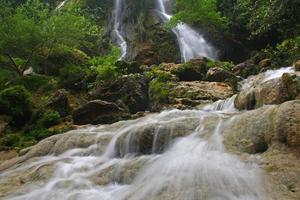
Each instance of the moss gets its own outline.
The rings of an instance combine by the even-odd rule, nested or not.
[[[122,74],[117,70],[118,69],[114,66],[106,65],[108,66],[104,66],[98,67],[97,72],[97,82],[100,83],[105,81],[109,81],[114,80],[120,76]]]
[[[173,94],[173,90],[175,86],[176,85],[172,82],[163,82],[158,79],[154,79],[150,82],[149,87],[149,94],[150,98],[153,102],[162,103],[169,103],[169,96]]]
[[[233,65],[235,64],[231,62],[227,62],[213,61],[209,60],[207,63],[207,69],[209,69],[215,67],[221,68],[225,70],[231,71],[235,65]]]
[[[31,94],[22,86],[15,86],[5,89],[0,92],[0,112],[3,114],[7,115],[12,116],[14,125],[18,126],[22,125],[28,121],[29,121],[32,115],[33,111],[33,107],[34,107]]]

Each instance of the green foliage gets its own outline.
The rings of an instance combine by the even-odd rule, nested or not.
[[[234,63],[230,62],[213,61],[212,61],[210,59],[207,63],[207,69],[214,67],[216,67],[221,68],[226,70],[231,71],[234,66],[235,66]]]
[[[97,73],[97,82],[100,83],[104,81],[107,81],[112,80],[120,76],[121,75],[121,71],[115,65],[119,57],[119,50],[117,47],[111,46],[111,51],[108,55],[101,57],[93,57],[89,62],[90,68]]]
[[[169,73],[163,71],[158,68],[160,67],[153,67],[151,71],[146,73],[146,77],[150,80],[149,87],[149,96],[151,100],[151,101],[159,103],[168,103],[169,101],[169,96],[173,94],[173,90],[176,84],[175,83],[175,78]]]
[[[262,43],[260,44],[255,44],[258,46],[262,44],[268,44],[268,43],[273,44],[283,40],[285,38],[289,38],[294,37],[299,34],[300,30],[300,14],[299,16],[300,1],[290,0],[255,0],[257,1],[249,0],[237,0],[233,1],[229,0],[217,0],[217,6],[223,15],[228,19],[230,28],[235,37],[245,42],[250,41]]]
[[[300,46],[299,37],[297,37],[293,39],[288,39],[278,44],[274,47],[269,46],[265,49],[263,49],[255,54],[252,58],[254,62],[258,62],[263,59],[267,58],[271,60],[272,63],[274,68],[276,68],[284,66],[289,66],[295,61],[299,59],[300,59]]]
[[[38,0],[33,0],[21,5],[14,9],[9,4],[1,3],[0,7],[3,8],[5,14],[1,15],[0,22],[0,54],[7,56],[11,62],[10,68],[22,75],[29,65],[34,63],[39,60],[48,58],[52,51],[62,46],[66,46],[73,49],[76,48],[87,48],[92,42],[87,40],[90,34],[94,34],[99,33],[99,38],[100,36],[99,30],[84,17],[72,10],[67,10],[63,12],[57,12],[53,14],[49,9],[47,5]]]
[[[55,111],[51,110],[47,110],[43,113],[42,117],[39,121],[39,122],[43,128],[44,127],[49,128],[49,127],[59,124],[61,120],[61,117],[59,113]]]
[[[60,71],[59,84],[63,87],[73,90],[78,90],[85,89],[85,85],[83,81],[87,73],[87,69],[84,68],[79,66],[69,66],[62,68]]]
[[[98,75],[97,76],[97,82],[103,82],[116,79],[118,77],[121,75],[120,73],[115,66],[108,66],[110,65],[106,66],[105,65],[100,67],[97,70]]]
[[[34,141],[39,141],[45,138],[52,136],[54,133],[50,131],[49,130],[44,128],[39,128],[41,129],[36,129],[31,131],[28,133],[27,133],[26,137],[29,138],[33,138]]]
[[[33,74],[34,75],[29,75],[22,77],[18,78],[17,80],[12,83],[16,85],[21,85],[31,92],[35,92],[39,90],[46,92],[52,90],[54,86],[52,82],[53,82],[53,78],[48,76]]]
[[[196,0],[192,1],[188,0],[176,0],[175,3],[175,7],[178,12],[175,15],[171,22],[171,24],[177,23],[179,21],[191,22],[195,22],[201,24],[213,24],[217,26],[222,26],[226,27],[227,22],[226,18],[221,16],[217,9],[216,0]]]
[[[22,125],[26,122],[29,121],[32,115],[33,111],[33,106],[32,97],[30,93],[22,86],[15,86],[2,90],[0,93],[0,113],[3,114],[8,115],[13,117],[13,122],[14,120],[15,125]]]

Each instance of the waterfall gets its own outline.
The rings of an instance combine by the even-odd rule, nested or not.
[[[219,101],[205,107],[201,110],[171,110],[149,115],[135,120],[123,121],[110,125],[88,126],[46,139],[44,143],[39,144],[34,152],[40,151],[46,147],[42,144],[51,144],[57,137],[61,137],[62,141],[57,141],[48,155],[33,158],[19,164],[12,168],[0,173],[0,183],[7,177],[14,177],[19,174],[25,174],[32,171],[37,173],[29,175],[38,181],[3,199],[16,200],[55,200],[59,199],[72,200],[172,200],[265,200],[269,198],[265,191],[261,173],[257,166],[249,162],[242,161],[236,156],[226,151],[223,144],[223,134],[245,111],[238,111],[233,107],[236,95],[226,100]],[[259,75],[250,77],[243,82],[243,88],[255,87],[255,83],[278,78],[285,72],[294,72],[294,68],[284,68],[276,70],[271,70]],[[78,143],[74,138],[78,137],[82,144],[70,149],[70,145]],[[67,148],[63,151],[65,143]],[[50,173],[45,169],[50,168]],[[47,179],[47,173],[51,175]]]
[[[121,28],[122,22],[122,14],[124,7],[124,1],[122,0],[114,0],[113,19],[113,25],[112,36],[114,41],[120,48],[121,54],[119,59],[121,60],[125,58],[127,54],[127,43],[124,37],[123,37]]]
[[[65,4],[67,0],[63,0],[65,1],[60,2],[56,8],[55,9],[56,11],[61,9]]]
[[[217,51],[205,40],[203,36],[194,30],[188,25],[184,23],[180,23],[175,27],[173,29],[178,41],[181,53],[182,60],[185,62],[189,61],[191,59],[201,57],[206,57],[212,59],[217,59]],[[160,14],[162,19],[165,23],[169,22],[172,16],[172,15],[168,14],[167,10],[165,5],[168,0],[157,0],[157,8]]]

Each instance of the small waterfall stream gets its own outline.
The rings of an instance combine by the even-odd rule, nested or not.
[[[124,0],[114,0],[113,19],[113,27],[112,36],[115,43],[120,47],[120,52],[121,50],[120,60],[125,58],[127,54],[127,43],[124,37],[123,37],[121,28],[122,24],[122,14],[124,7]]]
[[[182,60],[185,62],[189,61],[191,59],[199,57],[206,57],[214,60],[215,59],[217,58],[217,51],[204,39],[205,38],[190,27],[190,26],[184,23],[180,23],[174,28],[173,29],[178,41],[181,53]],[[157,0],[157,8],[161,15],[162,19],[165,23],[169,22],[172,16],[172,15],[168,14],[165,4],[169,2],[168,0]]]
[[[55,9],[56,11],[61,9],[63,6],[64,8],[64,6],[67,1],[68,0],[63,0],[65,1],[60,2],[56,8]]]
[[[70,149],[61,153],[34,158],[21,165],[5,171],[0,175],[0,179],[28,170],[40,170],[44,167],[52,166],[53,172],[49,179],[43,179],[25,189],[18,194],[5,198],[12,200],[55,200],[59,199],[70,200],[184,200],[269,200],[264,191],[262,176],[258,167],[254,164],[243,162],[238,157],[227,152],[223,145],[223,131],[237,119],[242,112],[236,110],[233,105],[235,95],[227,100],[219,101],[207,106],[201,110],[175,110],[165,111],[158,114],[151,114],[139,119],[120,122],[110,125],[90,126],[75,130],[65,134],[73,135],[80,134],[93,138],[92,144],[85,147]],[[294,72],[290,67],[268,72],[248,79],[243,84],[248,85],[256,78],[261,81],[280,77],[285,72]]]

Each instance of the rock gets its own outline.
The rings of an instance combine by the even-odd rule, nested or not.
[[[69,100],[68,96],[68,92],[64,89],[60,89],[51,95],[51,96],[48,100],[46,104],[46,107],[53,110],[57,111],[60,115],[60,116],[64,117],[69,114],[70,110]]]
[[[141,127],[137,126],[135,129],[131,129],[130,132],[124,134],[118,138],[116,146],[117,147],[116,152],[118,156],[122,157],[129,154],[150,154],[154,152],[157,153],[162,153],[171,141],[178,137],[182,137],[187,135],[194,131],[199,124],[199,117],[191,117],[189,118],[168,121],[160,123],[156,122],[150,123]]]
[[[8,116],[0,116],[0,138],[4,133],[7,128],[8,128],[9,123],[11,120],[12,119]]]
[[[300,71],[300,60],[296,61],[294,64],[294,68],[295,66],[296,71]]]
[[[215,101],[228,98],[233,95],[233,91],[232,89],[228,84],[224,83],[211,82],[199,81],[194,81],[192,82],[179,82],[177,86],[176,86],[174,90],[174,94],[171,101],[175,107],[180,109],[191,108],[195,107],[201,104],[205,104],[214,102]]]
[[[260,70],[258,66],[248,61],[241,63],[235,66],[232,70],[233,74],[237,75],[235,76],[240,76],[244,78],[246,78],[252,75],[254,75],[258,74]]]
[[[3,161],[8,160],[18,156],[18,154],[15,150],[11,150],[9,151],[0,151],[0,162],[5,162]]]
[[[224,69],[216,67],[212,67],[214,68],[211,68],[207,71],[205,79],[206,81],[215,82],[225,82],[231,80],[235,80],[237,83],[237,77],[235,75],[228,71]]]
[[[280,143],[287,144],[288,147],[295,148],[300,148],[300,117],[299,119],[300,111],[300,101],[298,100],[286,102],[280,105],[266,106],[260,108],[252,111],[245,112],[235,117],[235,120],[228,124],[224,132],[224,145],[230,150],[244,153],[244,152],[252,154],[264,152],[273,144]]]
[[[245,109],[249,110],[258,108],[264,105],[277,104],[283,103],[283,102],[296,99],[298,98],[300,90],[300,74],[285,74],[280,78],[264,81],[259,81],[259,83],[250,88],[243,89],[237,96],[235,100],[235,107],[240,110]]]
[[[118,60],[120,61],[117,61],[115,65],[122,71],[126,74],[129,74],[142,73],[143,71],[139,64],[136,62],[127,62],[123,60]]]
[[[96,88],[90,95],[92,100],[99,99],[106,101],[115,102],[121,100],[128,108],[131,113],[135,113],[141,111],[145,111],[148,106],[147,84],[145,79],[143,75],[137,74],[130,74],[122,77],[115,80],[105,82]]]
[[[175,67],[171,68],[171,73],[176,75],[179,79],[181,81],[192,81],[201,80],[205,77],[206,71],[206,59],[202,58],[204,59],[193,59],[186,63],[178,65]]]
[[[94,100],[89,102],[81,107],[73,111],[72,117],[73,115],[74,124],[80,125],[89,124],[105,124],[117,122],[117,121],[128,118],[128,115],[125,110],[115,103],[99,100]]]
[[[258,64],[261,69],[264,69],[265,72],[265,69],[269,68],[271,65],[272,64],[270,59],[264,59],[260,61],[259,64]]]
[[[274,119],[275,131],[276,134],[272,137],[271,138],[267,137],[268,141],[272,141],[277,140],[281,142],[286,142],[289,147],[300,147],[300,117],[299,119],[300,113],[300,101],[298,100],[296,101],[292,101],[281,104],[277,110],[276,108],[276,114]]]

